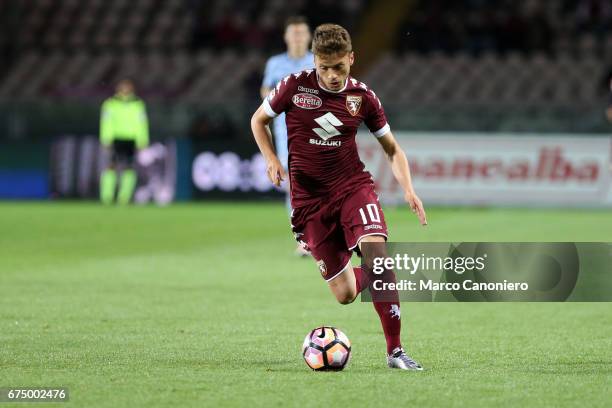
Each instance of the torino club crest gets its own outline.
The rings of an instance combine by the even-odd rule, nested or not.
[[[320,272],[324,279],[327,275],[327,270],[325,262],[322,260],[318,260],[317,263]]]
[[[346,100],[346,106],[348,111],[352,116],[356,116],[359,112],[362,102],[362,98],[361,96],[351,95],[347,95]]]

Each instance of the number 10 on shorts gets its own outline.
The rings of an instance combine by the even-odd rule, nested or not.
[[[366,216],[366,211],[364,211],[364,208],[360,208],[359,211],[360,214],[364,225],[367,225],[373,223],[380,223],[380,216],[377,205],[375,204],[367,204],[365,208],[369,217],[370,222],[368,222],[368,218]]]

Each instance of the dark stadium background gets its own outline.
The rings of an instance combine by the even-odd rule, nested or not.
[[[261,169],[253,158],[256,151],[249,129],[249,117],[259,103],[258,91],[266,58],[285,49],[282,37],[284,19],[295,14],[307,16],[312,27],[329,20],[345,25],[352,34],[358,59],[353,74],[374,89],[383,102],[394,131],[483,132],[492,137],[500,132],[535,135],[588,134],[607,138],[610,128],[605,114],[609,97],[609,80],[612,67],[612,7],[608,1],[591,0],[519,1],[372,1],[362,0],[326,1],[248,1],[149,0],[137,1],[3,0],[0,4],[0,51],[0,126],[2,183],[1,196],[10,198],[95,197],[97,185],[96,146],[101,101],[113,93],[114,84],[124,76],[135,79],[138,91],[148,104],[152,139],[170,145],[177,158],[176,199],[240,197],[262,194],[249,186],[263,181],[243,181]],[[203,190],[192,183],[192,160],[202,151],[235,153],[226,167],[239,166],[235,181],[221,191],[214,182]],[[57,169],[59,157],[69,161]],[[265,196],[281,196],[267,190]]]

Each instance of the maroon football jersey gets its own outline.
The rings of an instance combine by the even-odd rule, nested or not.
[[[281,80],[264,101],[263,105],[267,116],[274,117],[285,111],[288,137],[289,171],[292,208],[299,208],[348,189],[357,188],[360,184],[372,183],[371,175],[366,171],[359,157],[355,136],[362,121],[377,138],[389,132],[389,126],[382,106],[375,93],[364,84],[349,76],[343,89],[335,92],[320,87],[315,70],[306,70],[288,76]]]

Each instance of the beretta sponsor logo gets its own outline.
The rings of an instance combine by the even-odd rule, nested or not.
[[[317,109],[322,106],[322,100],[318,96],[305,93],[300,93],[293,96],[292,100],[295,105],[301,108],[306,109]]]

